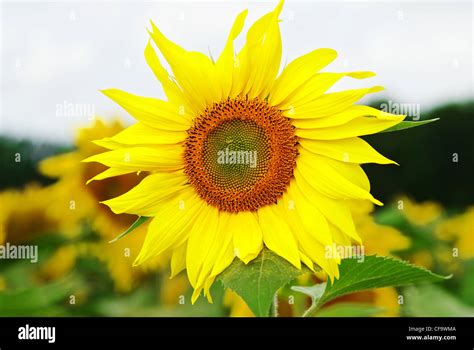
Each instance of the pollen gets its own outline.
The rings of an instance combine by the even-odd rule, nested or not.
[[[185,171],[190,183],[203,200],[223,211],[230,212],[255,211],[260,207],[276,203],[286,190],[292,178],[296,164],[298,139],[290,122],[279,110],[258,99],[235,98],[216,103],[204,111],[195,121],[193,125],[188,131],[188,136],[185,142]]]

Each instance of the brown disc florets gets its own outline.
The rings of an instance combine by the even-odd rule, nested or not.
[[[194,124],[188,131],[188,136],[185,142],[185,171],[191,184],[203,200],[223,211],[231,212],[254,211],[263,206],[275,203],[283,194],[291,180],[296,163],[298,139],[290,122],[279,110],[258,99],[251,100],[236,98],[217,103],[207,109],[195,120]]]

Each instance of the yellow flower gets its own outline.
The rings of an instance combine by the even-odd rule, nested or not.
[[[48,158],[39,163],[39,169],[45,175],[59,180],[49,188],[53,191],[53,200],[47,204],[49,214],[60,222],[62,232],[72,236],[80,232],[82,223],[85,219],[95,217],[96,212],[101,212],[107,216],[107,207],[98,204],[97,200],[107,196],[118,186],[110,181],[99,186],[92,186],[86,187],[84,180],[103,170],[102,166],[95,164],[87,165],[79,162],[85,157],[99,153],[103,151],[101,147],[91,143],[92,140],[119,132],[123,127],[120,122],[115,121],[108,125],[97,118],[92,127],[79,129],[76,138],[76,150]],[[114,218],[116,222],[133,221],[131,217],[122,216]],[[106,233],[110,230],[99,230],[103,233],[108,234],[112,238],[114,232]],[[136,180],[132,177],[130,181]]]
[[[433,264],[433,254],[429,251],[425,249],[424,249],[416,251],[412,254],[410,258],[410,262],[418,266],[421,266],[427,269],[431,268]]]
[[[51,216],[47,209],[48,205],[54,202],[55,196],[54,190],[48,187],[42,188],[36,185],[29,185],[23,190],[8,190],[0,193],[0,203],[2,209],[0,213],[0,244],[7,242],[14,244],[24,244],[44,234],[50,234],[59,232],[60,223],[57,217]],[[51,280],[57,279],[63,276],[71,270],[75,262],[76,257],[75,248],[69,246],[65,246],[57,249],[44,263],[40,262],[39,271],[39,276],[46,279]]]
[[[454,241],[454,248],[457,248],[460,259],[466,260],[474,257],[474,207],[469,207],[465,213],[443,221],[436,229],[436,233],[438,237],[444,240],[449,240]]]
[[[416,225],[423,226],[428,224],[434,221],[440,217],[443,211],[442,206],[435,202],[430,201],[426,201],[421,203],[417,203],[413,201],[407,197],[402,197],[398,202],[403,204],[403,208],[402,212],[406,217],[409,221]]]
[[[0,193],[0,245],[4,242],[8,242],[12,244],[20,244],[28,242],[42,234],[55,232],[58,227],[58,221],[51,217],[45,208],[45,203],[50,203],[52,200],[52,194],[50,189],[42,188],[36,185],[29,185],[23,190],[16,190],[14,189],[6,190]]]
[[[396,251],[405,249],[410,246],[410,242],[409,238],[405,236],[398,230],[390,226],[382,225],[376,223],[372,214],[371,214],[374,208],[373,204],[369,202],[353,201],[349,201],[348,204],[352,213],[356,229],[363,242],[365,254],[370,255],[376,254],[380,256],[386,256],[391,255]]]
[[[7,289],[7,285],[6,281],[4,277],[0,276],[0,292],[2,292],[6,290]]]
[[[56,156],[43,160],[40,164],[40,169],[42,173],[51,177],[59,178],[57,182],[50,187],[55,195],[48,208],[50,215],[60,221],[61,228],[66,234],[77,235],[83,226],[84,222],[89,222],[102,239],[97,243],[83,247],[83,250],[105,262],[118,291],[125,292],[129,291],[133,286],[134,281],[151,265],[156,265],[156,260],[141,269],[132,268],[132,263],[138,254],[146,232],[146,225],[142,225],[132,233],[113,243],[108,242],[125,230],[136,220],[136,216],[127,214],[115,215],[108,207],[98,202],[112,196],[121,194],[129,190],[144,178],[144,174],[127,174],[99,182],[93,182],[87,185],[85,180],[105,170],[104,166],[97,164],[80,163],[83,158],[102,152],[103,148],[92,143],[95,139],[113,135],[125,128],[119,121],[114,121],[107,124],[97,118],[91,127],[79,129],[76,141],[76,151]]]
[[[450,273],[457,274],[461,272],[463,268],[462,264],[463,258],[468,258],[459,253],[459,248],[455,247],[449,247],[445,245],[441,245],[435,248],[433,252],[435,258],[438,264],[442,266],[442,270]],[[472,238],[470,244],[473,244]]]
[[[380,86],[330,93],[324,93],[342,77],[361,79],[373,76],[373,72],[320,73],[322,69],[336,58],[336,51],[326,48],[314,50],[290,62],[279,74],[282,52],[279,24],[283,1],[275,9],[258,20],[248,30],[246,43],[238,54],[234,54],[234,40],[242,30],[247,11],[240,13],[235,20],[222,53],[215,62],[202,53],[186,50],[167,39],[153,23],[150,33],[152,40],[171,67],[172,75],[163,67],[150,41],[145,50],[145,58],[163,87],[168,101],[139,96],[115,89],[102,91],[139,121],[115,136],[96,142],[111,151],[88,158],[85,162],[99,162],[109,167],[99,178],[107,178],[120,174],[146,171],[151,173],[138,185],[126,194],[104,202],[117,214],[126,213],[152,217],[144,244],[135,265],[166,252],[172,252],[172,275],[185,269],[194,291],[192,302],[203,292],[210,300],[209,289],[216,277],[237,257],[247,263],[259,254],[264,245],[300,269],[302,262],[311,268],[316,263],[333,278],[338,278],[339,258],[325,259],[324,254],[326,245],[360,242],[345,200],[354,198],[382,204],[371,195],[369,182],[359,163],[394,163],[381,155],[358,136],[376,133],[399,123],[405,117],[388,114],[366,106],[354,105],[361,97],[382,90]]]
[[[163,284],[160,291],[160,299],[163,305],[168,307],[173,306],[184,303],[184,297],[185,293],[189,290],[189,283],[186,277],[182,274],[181,274],[172,279],[166,279]]]
[[[71,271],[75,264],[77,255],[77,248],[73,245],[66,245],[56,250],[53,254],[41,267],[40,273],[42,277],[48,280],[53,280],[58,279],[64,276]]]

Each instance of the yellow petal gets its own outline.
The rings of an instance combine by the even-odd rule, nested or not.
[[[162,65],[154,49],[149,41],[145,49],[145,58],[149,66],[158,80],[161,84],[166,95],[169,101],[173,103],[178,106],[186,104],[186,100],[182,92],[179,87],[171,78],[169,74],[166,70]]]
[[[311,185],[300,172],[297,168],[295,171],[295,176],[296,184],[300,190],[323,214],[329,222],[337,226],[346,234],[359,242],[361,241],[356,231],[350,210],[349,209],[346,204],[339,199],[334,199],[323,194],[317,189],[314,180]]]
[[[188,134],[184,131],[180,131],[158,130],[148,126],[145,124],[139,122],[130,126],[121,132],[110,138],[111,141],[127,145],[148,144],[148,145],[159,144],[173,144],[183,142],[186,138]]]
[[[364,117],[356,118],[344,124],[332,127],[316,129],[297,129],[296,133],[299,137],[307,139],[328,140],[342,139],[365,135],[374,134],[398,124],[406,117],[404,116],[391,116],[389,117]]]
[[[320,70],[333,61],[337,56],[337,52],[334,50],[326,48],[317,49],[294,60],[286,66],[276,81],[270,92],[269,100],[269,104],[274,106],[279,104],[298,88],[305,84],[308,81]]]
[[[330,246],[333,244],[322,244],[316,237],[319,233],[309,231],[302,221],[303,216],[296,208],[292,209],[287,205],[294,197],[287,193],[286,193],[278,204],[279,211],[287,220],[292,231],[299,244],[300,258],[302,254],[308,257],[330,275],[335,275],[340,260],[336,259],[328,259],[325,252],[326,246]],[[300,198],[295,202],[300,203]],[[332,237],[330,242],[333,242]]]
[[[116,89],[109,89],[107,90],[101,90],[104,94],[122,107],[132,116],[139,121],[153,128],[172,131],[186,131],[192,124],[192,118],[181,106],[177,106],[172,103],[153,98],[139,96]]]
[[[95,144],[110,149],[119,149],[127,146],[150,145],[175,144],[182,142],[186,139],[187,135],[185,131],[177,131],[159,130],[148,126],[139,122],[130,126],[112,137],[108,137],[94,141]]]
[[[284,100],[280,101],[278,105],[280,109],[292,109],[302,107],[309,104],[317,99],[337,82],[342,78],[346,76],[357,79],[363,79],[373,77],[376,73],[364,71],[357,71],[355,72],[329,73],[319,73],[309,77],[309,79],[304,84],[300,86],[293,92],[287,96]]]
[[[345,162],[362,164],[367,163],[390,164],[396,164],[395,162],[385,157],[379,153],[366,142],[362,139],[357,137],[334,140],[323,140],[325,141],[318,140],[300,139],[299,144],[305,149],[313,153],[319,154],[337,160]]]
[[[183,148],[178,145],[174,146],[140,147],[133,147],[115,150],[113,150],[92,156],[82,161],[85,162],[98,162],[110,167],[114,167],[125,170],[138,171],[175,171],[183,168],[183,163],[182,156]]]
[[[267,97],[271,87],[279,71],[282,49],[278,17],[281,11],[283,5],[283,1],[280,2],[273,11],[265,15],[255,22],[248,31],[245,45],[237,57],[236,65],[238,66],[234,76],[231,97],[239,94],[246,95],[250,98],[259,97],[263,99]]]
[[[306,255],[300,251],[300,259],[304,265],[306,265],[311,271],[315,272],[314,266],[314,262]]]
[[[158,48],[168,62],[179,85],[192,104],[195,113],[200,113],[207,107],[218,101],[222,98],[221,90],[217,80],[217,76],[215,67],[211,60],[205,55],[199,52],[186,51],[166,38],[152,22],[152,31],[150,34]]]
[[[232,241],[232,236],[227,234],[226,239],[220,252],[217,257],[211,273],[211,277],[215,277],[222,272],[231,264],[235,257],[234,252]]]
[[[383,204],[375,199],[365,188],[367,182],[360,172],[351,171],[347,168],[343,169],[349,172],[342,174],[339,169],[334,166],[333,160],[309,152],[303,149],[300,149],[297,168],[308,182],[320,192],[332,198],[341,199],[350,199],[354,198],[371,200],[374,204],[381,205]],[[342,163],[341,167],[350,165],[346,163]],[[346,178],[347,175],[350,179]]]
[[[229,96],[231,91],[232,85],[233,74],[234,66],[234,47],[233,43],[236,38],[242,30],[248,11],[249,10],[245,10],[239,14],[235,20],[222,53],[216,63],[216,69],[221,86],[222,92],[223,97]]]
[[[350,237],[342,232],[337,226],[330,223],[329,225],[330,229],[335,241],[337,247],[338,246],[351,246],[352,244]],[[342,259],[346,256],[341,256]]]
[[[375,86],[375,87],[360,89],[349,90],[338,92],[324,94],[313,100],[305,104],[297,105],[293,105],[290,109],[285,112],[286,116],[293,119],[303,119],[318,118],[332,115],[343,111],[348,108],[363,97],[368,94],[374,93],[383,90],[383,88],[379,86]]]
[[[112,139],[108,137],[92,141],[92,143],[109,150],[117,150],[125,147],[128,147],[124,145],[111,140]]]
[[[246,264],[258,256],[263,246],[262,239],[262,232],[256,216],[251,212],[243,212],[236,215],[232,215],[228,225],[233,235],[233,243],[235,255]]]
[[[209,303],[213,304],[213,300],[210,291],[210,289],[215,280],[216,276],[210,276],[206,281],[204,284],[204,294],[206,297]]]
[[[359,117],[369,117],[390,116],[396,117],[398,115],[391,115],[376,109],[368,106],[358,105],[353,105],[343,111],[329,116],[317,118],[303,119],[292,119],[292,124],[298,128],[305,129],[314,129],[330,127],[341,125]]]
[[[194,304],[196,302],[200,295],[203,289],[202,285],[201,287],[198,287],[194,289],[191,299],[191,303]]]
[[[329,167],[334,170],[338,174],[357,186],[368,192],[370,191],[370,184],[369,179],[364,171],[359,164],[350,163],[332,159],[309,152],[303,148],[300,153],[304,154],[304,158],[311,163],[320,164],[320,162],[324,162]]]
[[[219,217],[219,211],[214,207],[210,206],[206,206],[196,219],[197,225],[193,226],[189,234],[186,257],[187,273],[190,283],[195,289],[202,288],[202,283],[198,283],[198,280],[202,280],[204,276],[201,272],[204,261],[218,235],[217,232]]]
[[[68,173],[75,172],[77,168],[77,164],[80,159],[75,151],[54,156],[50,157],[43,160],[39,163],[39,169],[42,174],[46,176],[54,178],[63,176]]]
[[[186,242],[173,250],[170,264],[171,272],[170,278],[173,278],[186,268],[186,252],[187,246]]]
[[[197,282],[197,286],[204,285],[204,294],[208,295],[208,288],[205,287],[207,281],[209,284],[209,277],[216,276],[231,264],[234,257],[232,249],[232,236],[228,231],[230,214],[223,212],[218,212],[218,222],[214,238],[211,245],[209,245],[207,253],[202,261],[202,265]]]
[[[294,182],[289,185],[287,192],[282,198],[283,204],[288,213],[297,213],[304,228],[308,232],[323,245],[331,245],[333,242],[327,221],[323,214],[320,211],[311,201],[306,198]]]
[[[177,172],[151,174],[144,178],[140,183],[124,194],[114,198],[101,202],[110,207],[115,214],[126,213],[142,216],[155,216],[163,206],[166,206],[167,201],[176,196],[184,189],[188,180],[183,171]]]
[[[196,222],[197,214],[204,206],[204,202],[191,190],[183,192],[178,196],[169,201],[156,215],[151,221],[149,225],[147,234],[141,250],[134,263],[135,266],[141,264],[150,258],[158,255],[169,249],[175,249],[181,246],[185,242],[188,237],[190,228]]]
[[[273,206],[269,205],[259,209],[257,213],[263,236],[263,240],[266,246],[271,250],[288,261],[296,267],[301,269],[301,263],[297,243],[289,226],[282,216],[275,212]]]
[[[360,165],[352,163],[340,161],[324,157],[321,157],[325,162],[339,174],[344,177],[351,182],[368,192],[370,191],[370,182],[366,174]]]
[[[109,178],[127,174],[135,172],[132,170],[114,168],[110,168],[98,174],[86,182],[86,185],[93,181],[106,179]]]

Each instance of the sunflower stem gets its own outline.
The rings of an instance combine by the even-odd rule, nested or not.
[[[303,313],[302,317],[314,317],[319,308],[319,303],[317,302],[313,302],[311,306]]]
[[[273,299],[272,308],[272,317],[278,317],[278,293],[277,291],[274,295]]]

